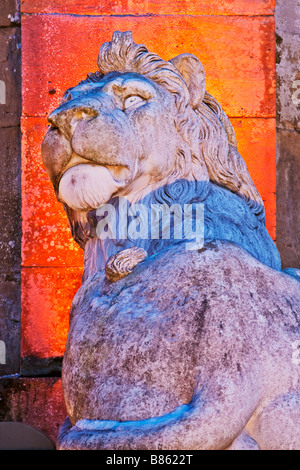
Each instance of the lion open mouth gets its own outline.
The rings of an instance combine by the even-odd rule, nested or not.
[[[126,185],[126,176],[128,177],[128,170],[126,167],[118,166],[101,165],[88,162],[86,163],[78,163],[66,169],[63,174],[59,183],[58,194],[58,200],[67,204],[72,209],[79,212],[93,210],[106,203],[115,193]]]

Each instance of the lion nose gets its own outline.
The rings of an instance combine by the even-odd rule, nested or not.
[[[90,120],[97,116],[98,112],[95,108],[88,106],[79,106],[72,102],[67,102],[62,105],[52,112],[48,117],[48,121],[52,127],[57,128],[64,134],[67,139],[71,139],[71,138],[78,123],[83,120]]]

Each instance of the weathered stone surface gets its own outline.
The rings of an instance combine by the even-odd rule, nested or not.
[[[18,373],[20,372],[20,322],[21,318],[20,285],[20,274],[0,274],[0,340],[5,342],[5,359],[4,363],[0,363],[0,376]]]
[[[20,6],[20,0],[1,0],[0,19],[0,26],[9,26],[17,24],[20,24],[20,10],[19,12]]]
[[[300,320],[299,313],[300,295],[299,282],[260,263],[239,247],[229,243],[219,242],[214,246],[201,250],[186,251],[184,245],[171,248],[139,264],[129,276],[115,283],[109,283],[102,272],[85,282],[74,299],[67,349],[64,361],[63,384],[67,408],[73,427],[70,432],[60,437],[60,448],[141,449],[225,449],[245,428],[261,449],[300,449],[299,418],[299,395],[300,372],[295,352],[300,336]]]
[[[0,171],[0,184],[1,188],[0,199],[0,223],[1,227],[0,240],[1,260],[0,273],[11,273],[20,270],[21,234],[21,182],[20,141],[21,139],[19,127],[11,128],[0,128],[0,144],[1,148]]]
[[[276,29],[279,31],[291,34],[300,34],[300,21],[299,6],[300,8],[299,0],[290,0],[287,2],[284,0],[277,0],[276,3],[275,15],[276,19]],[[296,52],[298,48],[296,47],[294,52]]]
[[[0,78],[5,84],[5,104],[0,104],[0,127],[6,127],[19,126],[20,122],[21,102],[21,83],[20,60],[21,49],[20,48],[20,29],[16,27],[8,28],[0,29],[0,42],[1,46],[0,51]]]
[[[277,245],[281,255],[283,267],[291,267],[300,268],[300,254],[299,250],[300,240],[300,156],[299,152],[300,146],[300,133],[293,131],[279,129],[277,133],[278,156],[277,159]]]
[[[20,373],[20,280],[21,246],[21,182],[20,143],[21,139],[20,130],[21,95],[21,71],[20,28],[15,26],[20,23],[19,4],[18,0],[2,0],[0,10],[0,146],[1,150],[0,167],[0,224],[1,228],[0,241],[1,264],[0,269],[0,339],[5,350],[3,359],[0,364],[0,375]]]
[[[277,64],[276,68],[277,74],[277,242],[282,258],[283,267],[300,267],[299,248],[300,233],[299,214],[299,199],[300,193],[299,170],[300,98],[300,71],[299,67],[300,59],[299,45],[300,39],[300,7],[299,0],[292,0],[288,2],[277,0],[276,11]]]
[[[0,411],[0,421],[12,421],[21,422],[30,425],[44,433],[55,443],[59,429],[65,417],[65,408],[61,386],[61,380],[58,378],[0,378],[0,398],[1,402]]]
[[[0,199],[0,223],[1,227],[0,240],[1,263],[0,268],[0,340],[5,342],[5,364],[0,364],[0,375],[5,375],[19,373],[20,369],[20,316],[21,312],[20,297],[21,229],[20,160],[20,127],[6,128],[0,128],[0,144],[1,148],[0,171],[0,184],[1,188]]]
[[[277,77],[277,127],[281,128],[300,130],[300,67],[299,69],[300,56],[299,39],[300,35],[292,34],[277,29],[277,63],[276,67]]]

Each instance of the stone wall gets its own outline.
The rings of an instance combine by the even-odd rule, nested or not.
[[[18,0],[1,0],[0,15],[0,228],[0,354],[0,421],[16,421],[25,423],[35,427],[46,434],[51,440],[55,441],[58,429],[63,421],[66,414],[63,401],[60,377],[39,377],[33,376],[41,374],[41,368],[29,369],[21,365],[20,345],[21,341],[21,239],[22,235],[21,218],[21,132],[20,127],[21,107],[21,33],[20,6]],[[58,375],[56,366],[54,375]],[[32,375],[25,379],[24,375]]]
[[[277,243],[282,259],[283,267],[300,267],[300,141],[300,0],[277,0],[276,11],[276,32],[277,52],[276,56],[277,84]]]
[[[4,342],[1,347],[5,349],[0,366],[0,375],[19,373],[20,365],[20,279],[21,245],[21,169],[20,147],[21,141],[20,125],[21,103],[21,50],[20,17],[19,7],[16,0],[2,0],[0,11],[0,128],[0,225],[0,251],[1,255],[0,270],[0,340]]]

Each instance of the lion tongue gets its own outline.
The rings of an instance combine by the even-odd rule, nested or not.
[[[96,209],[109,200],[113,193],[123,185],[116,181],[109,170],[104,166],[89,164],[79,164],[68,169],[62,177],[59,186],[58,200],[65,203],[71,208],[76,211],[86,211]]]

